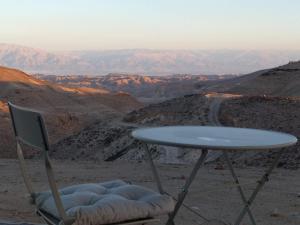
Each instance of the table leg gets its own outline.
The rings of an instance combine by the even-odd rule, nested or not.
[[[164,190],[163,189],[158,173],[152,158],[151,152],[147,144],[146,143],[142,143],[145,147],[148,161],[149,161],[152,172],[154,176],[155,181],[158,189],[161,194],[166,194],[172,197],[177,203],[179,200],[180,199],[174,197]],[[198,212],[197,212],[191,208],[187,205],[182,202],[181,205],[188,209],[190,211],[197,215],[201,218],[206,221],[210,221],[202,215]],[[173,219],[172,222],[170,220],[169,224],[174,224]],[[170,216],[169,217],[173,214],[172,213],[168,215]],[[204,149],[203,151],[205,151]],[[205,154],[207,154],[206,152]],[[202,155],[201,156],[202,158]],[[201,160],[202,162],[202,159]],[[201,163],[200,164],[201,166]]]
[[[151,169],[157,186],[158,190],[160,193],[161,194],[165,194],[165,191],[163,190],[159,175],[158,174],[157,170],[154,164],[150,150],[147,144],[146,143],[142,144],[145,146],[147,157],[150,164]]]
[[[223,154],[224,156],[230,171],[235,182],[237,186],[237,188],[239,192],[243,202],[245,206],[250,219],[253,225],[256,225],[256,223],[252,213],[250,209],[247,204],[247,200],[243,191],[242,187],[241,187],[237,176],[232,165],[231,159],[230,161],[227,151],[223,151]]]
[[[273,162],[269,168],[258,182],[258,184],[250,197],[247,201],[247,203],[242,210],[235,222],[234,225],[240,225],[241,222],[247,210],[251,205],[255,199],[258,193],[264,185],[269,179],[269,177],[273,170],[277,165],[280,158],[283,153],[284,150],[283,149],[279,151],[276,157]]]
[[[208,151],[207,149],[203,149],[201,155],[195,165],[191,173],[184,186],[182,190],[179,194],[178,196],[178,200],[176,204],[173,212],[171,213],[167,222],[167,225],[173,225],[174,223],[174,219],[185,198],[188,192],[188,190],[194,179],[197,173],[201,166],[204,162],[207,155]]]

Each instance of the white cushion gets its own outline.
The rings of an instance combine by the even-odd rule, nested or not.
[[[70,186],[59,190],[62,201],[67,215],[76,219],[74,225],[95,225],[116,223],[118,222],[153,217],[171,212],[174,208],[174,200],[169,196],[159,194],[144,187],[130,184],[120,180],[111,181],[102,183],[93,183]],[[58,218],[59,216],[51,192],[42,192],[37,194],[35,200],[38,208],[47,212]]]

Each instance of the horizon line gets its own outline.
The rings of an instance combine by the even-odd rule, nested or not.
[[[62,50],[53,50],[46,48],[32,46],[21,44],[12,43],[4,42],[0,42],[0,45],[7,45],[26,48],[29,48],[37,50],[45,51],[53,53],[68,52],[92,51],[127,51],[131,50],[132,51],[136,50],[157,51],[296,51],[294,52],[300,51],[300,47],[299,49],[292,49],[288,48],[282,49],[276,48],[268,48],[264,49],[258,48],[210,48],[95,48],[91,49],[91,48],[82,49]]]

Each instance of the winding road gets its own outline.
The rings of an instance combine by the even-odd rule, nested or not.
[[[207,98],[211,98],[210,106],[209,108],[208,117],[209,125],[216,126],[222,126],[221,122],[219,120],[219,115],[222,102],[226,99],[230,99],[238,97],[240,97],[240,95],[227,94],[221,93],[213,93],[205,95]]]
[[[214,126],[222,126],[222,125],[219,119],[220,110],[222,102],[226,99],[237,97],[240,95],[225,94],[223,93],[213,93],[211,94],[207,94],[206,97],[211,98],[211,100],[208,115],[208,119],[209,125]],[[218,159],[222,154],[222,152],[218,151],[209,151],[208,154],[207,159],[205,162],[207,163],[212,162]]]
[[[223,101],[223,98],[221,97],[214,97],[214,98],[210,104],[208,116],[208,120],[210,124],[210,125],[217,126],[221,126],[221,124],[219,120],[219,113],[222,101]]]

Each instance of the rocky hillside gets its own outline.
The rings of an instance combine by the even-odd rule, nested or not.
[[[209,85],[200,87],[201,91],[217,89],[220,93],[198,94],[192,94],[139,108],[139,104],[127,94],[121,94],[111,93],[107,88],[95,89],[88,87],[82,88],[78,83],[67,87],[53,84],[27,76],[7,81],[3,77],[3,83],[10,88],[2,88],[2,98],[5,99],[6,93],[12,99],[16,98],[16,101],[34,107],[40,107],[46,116],[54,118],[62,113],[73,115],[72,122],[68,122],[65,129],[60,129],[61,136],[66,137],[52,144],[52,154],[55,158],[68,159],[106,160],[110,161],[118,159],[129,159],[140,160],[144,158],[144,154],[137,142],[130,137],[130,133],[134,128],[146,126],[175,125],[206,125],[211,123],[211,111],[219,112],[217,116],[223,125],[227,126],[248,127],[276,130],[291,133],[299,137],[300,126],[299,121],[299,97],[275,97],[279,95],[298,96],[299,61],[287,65],[219,82],[209,81]],[[152,150],[158,160],[165,162],[194,162],[197,152],[179,149],[174,150],[168,147],[158,147],[154,146]],[[271,151],[264,154],[253,152],[242,154],[232,155],[235,165],[242,166],[246,165],[263,166],[268,165],[275,153]],[[286,168],[300,168],[299,145],[289,148],[278,165]],[[121,80],[120,85],[127,82],[131,85],[132,79],[128,79],[118,76],[112,75],[107,77],[108,83],[114,81]],[[58,123],[61,127],[62,122],[54,123],[49,119],[49,126],[53,141],[57,131]],[[136,77],[133,83],[140,85],[144,82],[156,82],[154,77],[147,81],[147,76],[143,79]],[[2,103],[3,118],[8,118],[4,103]],[[174,91],[179,90],[180,86],[171,86]],[[130,109],[136,109],[126,114],[122,113]],[[27,87],[38,88],[30,92]],[[225,93],[237,93],[240,95],[231,95]],[[84,129],[75,129],[82,128],[82,124],[86,125]],[[73,128],[73,124],[80,124]],[[86,113],[88,108],[90,113]],[[100,112],[102,117],[98,117]],[[71,129],[71,133],[66,132]],[[31,97],[34,101],[30,101]]]
[[[281,131],[291,133],[300,138],[299,110],[300,102],[299,97],[276,97],[277,95],[282,96],[299,96],[299,62],[294,62],[283,66],[272,69],[260,71],[255,73],[231,79],[218,82],[211,81],[210,85],[202,87],[202,90],[212,90],[217,89],[219,92],[224,91],[224,93],[215,94],[196,94],[180,97],[156,104],[152,104],[138,110],[133,111],[124,116],[123,121],[115,120],[108,124],[96,124],[73,136],[62,141],[55,146],[56,151],[54,155],[59,158],[77,158],[113,160],[120,158],[137,160],[143,158],[143,152],[130,136],[130,131],[136,127],[168,125],[186,125],[190,124],[195,125],[206,125],[210,123],[210,111],[220,108],[218,115],[220,121],[224,126],[249,127]],[[271,151],[266,153],[250,152],[246,154],[238,154],[232,155],[235,165],[242,166],[246,165],[259,166],[265,166],[269,164],[275,153]],[[181,162],[189,162],[195,160],[195,152],[182,150],[170,151],[168,147],[156,147],[152,149],[156,154],[157,159],[163,161]],[[298,143],[296,146],[288,148],[281,160],[279,166],[287,168],[300,168],[300,147]],[[64,152],[63,157],[59,151],[61,147],[68,150]],[[240,95],[229,95],[225,93],[237,93]],[[216,101],[212,100],[209,96],[215,96]],[[75,155],[73,150],[77,149]]]
[[[22,106],[31,107],[42,112],[45,117],[49,131],[51,143],[55,142],[80,130],[84,127],[96,121],[120,117],[125,113],[141,106],[141,104],[127,94],[121,93],[113,93],[106,90],[87,88],[71,88],[52,84],[48,82],[40,80],[26,74],[21,71],[4,67],[0,67],[0,132],[0,137],[1,149],[0,157],[15,157],[15,151],[11,123],[6,103],[9,101]]]
[[[242,127],[254,128],[278,131],[290,133],[300,138],[300,98],[267,97],[263,96],[252,97],[242,97],[231,99],[224,101],[221,108],[220,117],[221,123],[227,126]],[[257,166],[264,166],[270,163],[274,155],[274,151],[270,151],[267,153],[260,153],[254,152],[247,154],[238,155],[235,159],[236,163]],[[279,166],[287,168],[300,168],[300,143],[292,147],[289,147],[282,157]]]
[[[100,122],[90,126],[78,133],[59,142],[53,147],[54,157],[59,158],[79,159],[102,160],[114,160],[119,158],[139,160],[144,157],[144,151],[140,150],[136,142],[131,138],[130,133],[134,128],[146,126],[171,125],[185,125],[189,124],[204,125],[208,123],[207,114],[209,110],[209,99],[204,95],[189,95],[183,97],[177,98],[156,104],[152,104],[143,108],[131,112],[124,116],[123,121],[117,120],[106,122]],[[193,152],[180,151],[178,154],[178,159],[189,161],[194,161]],[[152,150],[157,153],[156,158],[163,161],[168,161],[164,147],[160,147]]]
[[[139,144],[130,137],[130,133],[134,128],[168,125],[207,125],[211,123],[209,116],[213,100],[208,95],[196,94],[173,99],[157,104],[152,104],[140,109],[131,112],[124,116],[122,121],[118,120],[114,120],[107,123],[102,122],[88,127],[82,131],[57,143],[53,148],[54,152],[54,157],[64,159],[66,158],[71,159],[105,160],[109,161],[119,159],[139,160],[144,159],[144,152]],[[219,118],[222,124],[226,126],[245,127],[266,129],[287,132],[300,137],[300,122],[300,100],[291,98],[265,97],[251,97],[235,96],[231,98],[227,96],[222,102],[219,114]],[[176,149],[169,147],[153,146],[152,150],[156,159],[162,162],[170,162],[185,163],[194,162],[198,155],[197,150]],[[232,155],[235,165],[242,166],[246,165],[257,166],[265,166],[269,164],[274,156],[274,152],[270,151],[266,153],[250,152],[246,154],[238,154]],[[300,167],[300,147],[298,143],[296,146],[288,148],[281,160],[279,166],[286,168],[294,169]]]

